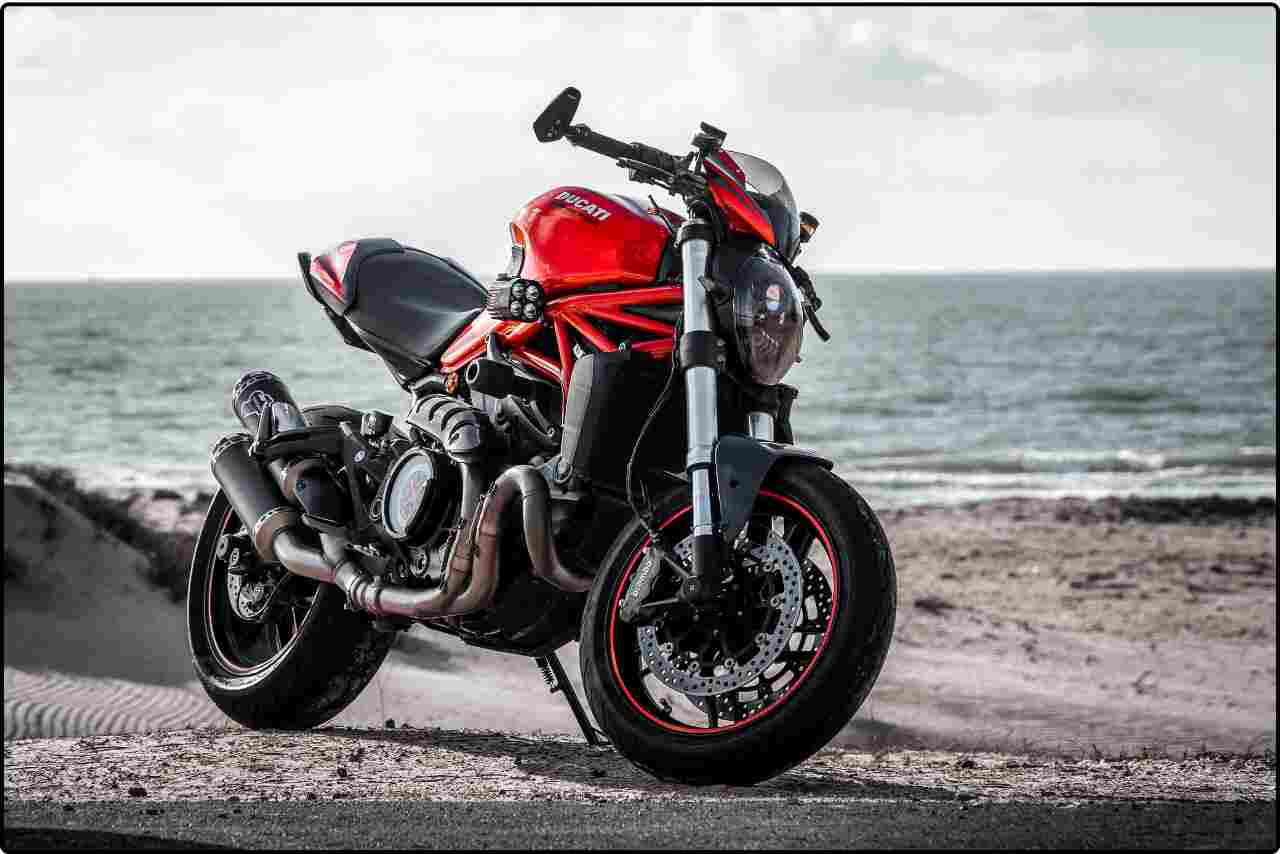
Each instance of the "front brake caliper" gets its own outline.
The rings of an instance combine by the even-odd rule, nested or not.
[[[631,582],[621,602],[620,616],[624,622],[631,623],[636,620],[642,605],[651,593],[661,567],[661,560],[656,549],[647,548],[640,566]]]

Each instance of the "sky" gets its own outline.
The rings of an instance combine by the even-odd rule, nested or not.
[[[4,9],[4,279],[289,276],[299,250],[319,251],[349,238],[385,236],[456,259],[483,277],[502,269],[508,254],[506,225],[520,205],[548,188],[568,183],[642,197],[655,189],[630,183],[610,161],[563,143],[539,144],[529,126],[546,103],[568,84],[584,93],[577,119],[604,133],[683,154],[700,120],[728,131],[726,147],[760,155],[782,169],[799,203],[823,223],[801,260],[809,269],[860,271],[1274,266],[1276,241],[1276,12],[1274,8],[437,8],[9,8]]]

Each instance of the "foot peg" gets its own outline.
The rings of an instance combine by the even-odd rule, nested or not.
[[[595,729],[585,711],[555,652],[548,655],[534,658],[551,693],[561,691],[569,705],[589,745],[594,746],[602,746],[610,744],[603,733]]]

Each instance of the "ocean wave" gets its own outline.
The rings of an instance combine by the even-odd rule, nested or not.
[[[903,408],[897,398],[839,398],[826,400],[805,413],[806,417],[821,416],[832,418],[851,415],[862,416],[874,415],[892,417],[909,414],[909,410]]]
[[[1008,449],[986,452],[956,453],[921,453],[914,449],[905,452],[849,460],[861,470],[922,471],[960,473],[1004,473],[1143,472],[1197,468],[1205,470],[1253,470],[1274,469],[1276,464],[1275,447],[1248,447],[1229,450],[1214,449],[1160,450],[1121,449],[1107,450],[1063,449]]]
[[[924,404],[939,404],[948,402],[952,400],[954,396],[951,391],[944,389],[928,389],[912,393],[908,396],[911,401]]]
[[[1131,496],[1150,498],[1191,498],[1212,495],[1240,498],[1276,497],[1275,473],[1255,472],[1235,472],[1214,474],[1197,467],[1153,472],[1077,472],[1068,474],[1046,473],[959,473],[869,470],[852,467],[838,467],[836,473],[854,486],[875,508],[901,507],[924,504],[954,504],[1014,497],[1055,499],[1069,497],[1091,499]]]
[[[1154,407],[1145,403],[1117,401],[1103,401],[1091,403],[1084,408],[1086,412],[1096,415],[1133,415],[1158,413],[1195,415],[1204,411],[1204,407],[1197,402],[1183,398],[1171,398],[1161,401],[1160,406]]]
[[[1049,394],[1046,399],[1082,405],[1083,410],[1091,414],[1110,415],[1131,415],[1148,413],[1199,414],[1206,408],[1202,402],[1174,391],[1163,385],[1131,384],[1092,384]]]
[[[135,490],[167,489],[179,492],[188,500],[192,500],[201,493],[211,494],[218,486],[206,464],[169,464],[152,462],[132,465],[114,464],[73,464],[69,466],[74,473],[78,483],[82,488],[101,491],[115,495],[124,495]]]
[[[210,383],[206,382],[191,380],[183,380],[169,383],[163,386],[158,390],[158,394],[162,395],[167,394],[183,394],[209,389]]]
[[[1068,392],[1051,395],[1054,399],[1089,402],[1109,402],[1133,404],[1150,402],[1174,396],[1167,387],[1159,385],[1115,384],[1097,384],[1078,387]]]
[[[1184,496],[1219,494],[1248,497],[1275,496],[1275,447],[1247,446],[1236,449],[1190,449],[1157,451],[1058,449],[1010,449],[982,454],[948,454],[925,448],[904,448],[891,455],[870,457],[824,449],[836,462],[836,472],[883,506],[923,503],[949,503],[1019,495],[1053,497],[1079,495],[1092,498],[1115,495]],[[71,463],[81,486],[123,496],[136,490],[171,489],[191,500],[201,493],[210,493],[217,487],[206,465],[153,462],[130,464]]]
[[[88,357],[81,360],[64,362],[60,364],[53,365],[50,370],[55,376],[72,377],[84,374],[112,374],[122,371],[128,366],[130,361],[128,357],[121,353],[111,353]]]
[[[95,340],[110,339],[120,337],[122,331],[111,326],[103,324],[81,326],[73,331],[74,337],[83,340]]]

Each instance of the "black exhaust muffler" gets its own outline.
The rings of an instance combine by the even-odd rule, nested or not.
[[[211,450],[211,467],[213,474],[234,509],[248,528],[256,550],[264,560],[275,561],[272,545],[276,533],[300,521],[300,516],[285,498],[278,484],[259,463],[250,456],[249,449],[253,439],[243,432],[223,437]]]
[[[305,424],[302,414],[287,387],[279,377],[268,371],[254,371],[244,375],[233,388],[231,395],[231,407],[240,423],[252,434],[257,434],[261,417],[264,412],[271,411],[276,431],[303,428]]]
[[[347,518],[344,499],[317,456],[274,460],[265,467],[249,453],[253,438],[241,433],[226,437],[213,447],[210,468],[233,508],[249,529],[256,550],[264,560],[280,562],[295,573],[333,584],[338,567],[348,560],[338,539],[321,535],[323,554],[298,537],[303,513],[319,517],[332,525],[341,525]],[[269,412],[276,431],[302,428],[306,422],[286,385],[274,374],[262,370],[245,374],[232,389],[231,406],[244,428],[257,433],[263,415]]]
[[[295,458],[274,460],[266,466],[288,503],[301,507],[304,512],[323,519],[331,524],[340,525],[346,520],[345,502],[333,483],[319,457],[315,455],[306,455]],[[253,435],[258,434],[262,417],[269,412],[272,420],[272,433],[306,427],[306,421],[287,386],[278,376],[266,371],[254,371],[244,375],[232,389],[231,407],[241,424]]]

